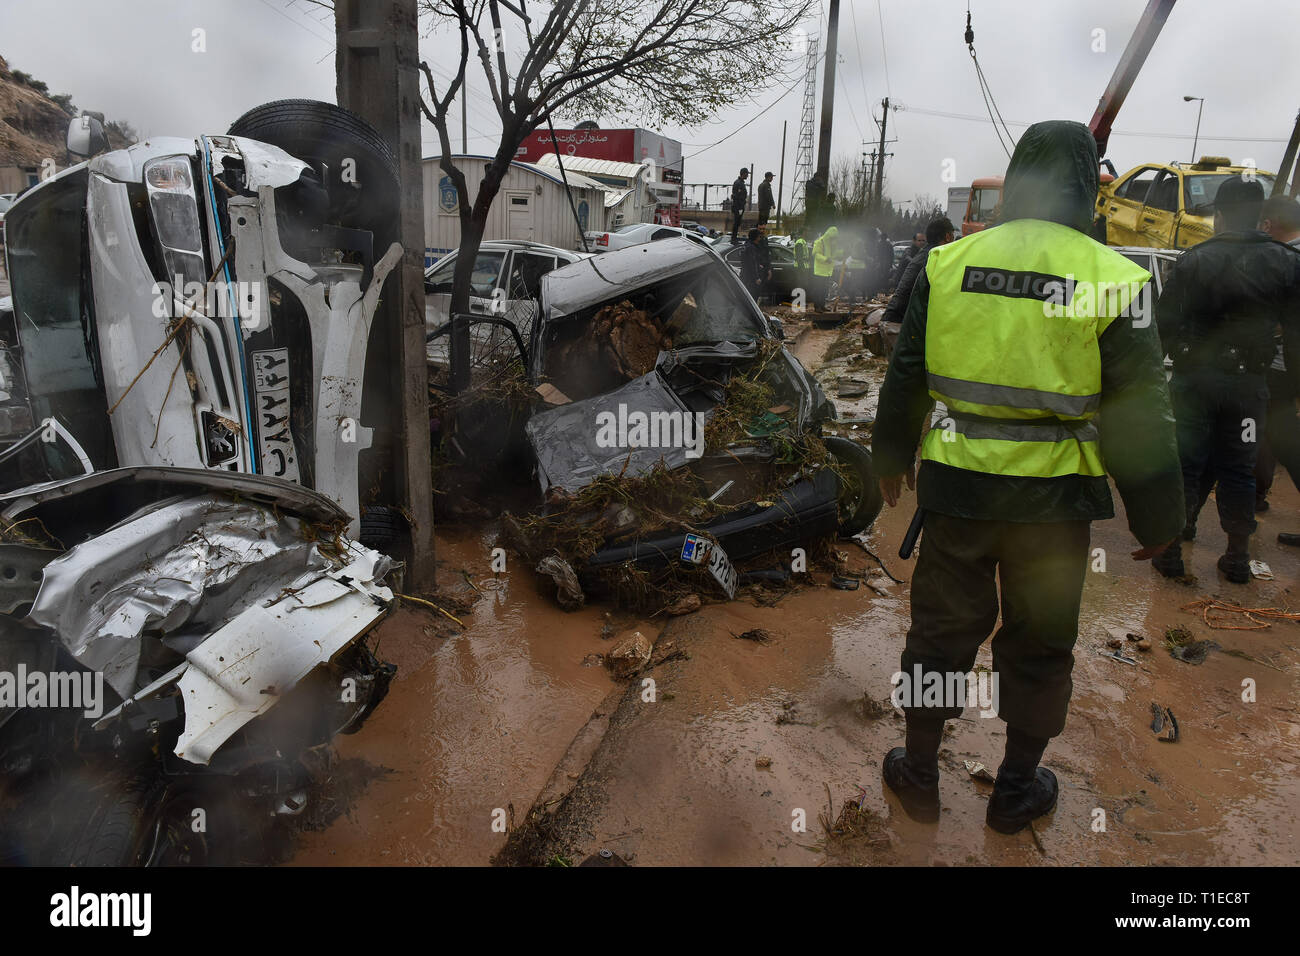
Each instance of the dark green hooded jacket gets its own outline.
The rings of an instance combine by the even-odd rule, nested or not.
[[[1183,486],[1170,401],[1163,368],[1163,352],[1154,320],[1140,328],[1124,317],[1111,323],[1098,340],[1102,371],[1102,395],[1098,420],[1102,458],[1125,503],[1130,529],[1145,547],[1176,539],[1184,524]],[[918,476],[918,498],[921,508],[955,517],[1035,523],[1110,518],[1115,514],[1106,477],[1076,475],[1048,478],[991,475],[924,460]],[[1096,143],[1087,127],[1067,120],[1034,124],[1021,137],[1006,173],[999,229],[1016,229],[1018,220],[1043,218],[1088,233],[1092,222],[1099,177]],[[923,422],[933,407],[926,382],[925,337],[930,287],[924,271],[918,276],[881,393],[873,437],[873,461],[880,476],[898,476],[914,460]],[[1069,274],[1070,264],[1063,261],[1056,273]]]

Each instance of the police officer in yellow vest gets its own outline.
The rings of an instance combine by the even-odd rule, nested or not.
[[[918,438],[933,401],[943,404],[922,444],[917,493],[924,531],[911,589],[912,620],[895,683],[906,717],[906,746],[890,750],[881,769],[885,782],[915,820],[939,819],[938,751],[945,720],[960,716],[978,649],[1003,616],[992,642],[994,708],[1007,725],[1006,751],[987,810],[986,823],[999,832],[1014,833],[1056,806],[1057,778],[1039,763],[1047,743],[1065,727],[1083,582],[1090,563],[1090,521],[1114,517],[1108,472],[1124,500],[1130,528],[1142,546],[1132,557],[1148,561],[1179,535],[1184,519],[1182,484],[1173,419],[1145,271],[1088,237],[1098,186],[1098,159],[1093,136],[1081,123],[1057,121],[1035,124],[1022,135],[1006,174],[1001,224],[932,251],[918,278],[882,390],[873,438],[874,461],[887,503],[896,505],[904,476],[911,488]]]
[[[842,259],[842,253],[838,241],[838,228],[832,225],[812,244],[814,284],[813,293],[813,300],[819,311],[825,311],[834,269],[837,262]]]

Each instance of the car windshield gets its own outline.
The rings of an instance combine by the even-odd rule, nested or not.
[[[1238,178],[1239,174],[1192,173],[1184,175],[1184,206],[1187,211],[1199,215],[1213,215],[1212,204],[1219,188],[1226,180]],[[1255,179],[1262,184],[1265,196],[1271,193],[1275,177],[1265,173],[1255,173]]]
[[[0,213],[5,213],[13,205],[13,200],[7,197],[0,197]]]

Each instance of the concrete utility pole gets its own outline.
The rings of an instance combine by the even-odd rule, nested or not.
[[[882,101],[883,109],[880,127],[879,161],[876,165],[875,174],[875,204],[878,208],[883,202],[883,174],[885,153],[887,120],[890,108],[889,98],[887,97]]]
[[[1292,164],[1296,157],[1298,147],[1300,147],[1300,112],[1298,112],[1297,117],[1272,189],[1271,195],[1288,195],[1288,177],[1291,171]],[[1290,191],[1294,194],[1294,182]]]
[[[836,68],[839,0],[830,0],[828,12],[827,43],[822,96],[822,106],[818,148],[818,156],[816,172],[823,185],[829,184],[832,137],[835,72]]]
[[[389,467],[395,478],[397,496],[412,523],[408,571],[411,590],[431,590],[435,585],[423,274],[424,242],[417,0],[335,0],[337,103],[367,119],[393,148],[398,160],[400,198],[400,239],[404,252],[400,267],[391,274],[383,298],[389,302],[376,317],[388,327],[371,336],[372,353],[377,345],[388,367],[376,380],[389,383],[381,416],[398,422]]]

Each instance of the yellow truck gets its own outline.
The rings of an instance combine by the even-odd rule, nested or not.
[[[1208,239],[1213,233],[1213,202],[1219,186],[1228,179],[1240,175],[1252,175],[1262,184],[1266,196],[1271,193],[1275,175],[1249,166],[1233,165],[1227,157],[1204,156],[1195,163],[1154,163],[1138,166],[1111,182],[1102,184],[1098,193],[1094,238],[1110,245],[1184,249]]]

